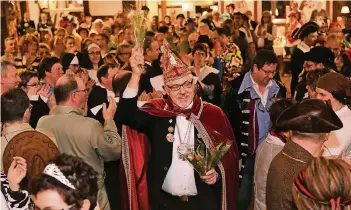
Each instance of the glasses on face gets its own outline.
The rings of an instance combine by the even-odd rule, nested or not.
[[[98,56],[102,53],[99,51],[95,51],[97,52],[93,52],[87,53],[91,56],[96,55],[94,56]]]
[[[206,53],[204,52],[195,52],[195,54],[193,55],[200,57],[200,56],[205,57],[206,55]]]
[[[265,70],[262,68],[260,69],[267,75],[271,75],[269,74],[275,75],[277,71],[278,70],[271,70],[273,71]]]
[[[193,85],[193,80],[189,81],[187,81],[182,84],[180,84],[169,86],[167,84],[167,87],[173,91],[179,91],[181,87],[188,89],[192,87]]]
[[[73,91],[72,94],[80,92],[83,92],[88,93],[89,92],[89,88],[85,88],[87,89]]]

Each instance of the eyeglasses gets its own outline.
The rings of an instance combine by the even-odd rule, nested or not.
[[[101,55],[101,52],[99,51],[95,52],[93,52],[87,53],[92,56],[92,55],[96,55],[97,56]]]
[[[79,92],[83,92],[88,93],[89,92],[89,88],[85,88],[87,89],[73,91],[72,94]]]
[[[270,70],[265,70],[261,68],[261,70],[267,75],[271,75],[269,74],[275,75],[277,71],[278,70],[268,71]]]
[[[182,84],[177,85],[167,86],[167,87],[173,91],[179,91],[181,87],[188,89],[192,87],[193,85],[193,80],[189,81],[187,81]]]

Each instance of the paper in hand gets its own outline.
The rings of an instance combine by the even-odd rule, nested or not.
[[[163,75],[159,75],[159,76],[154,77],[150,79],[151,84],[153,88],[157,91],[163,91],[164,89],[163,90],[164,82]]]

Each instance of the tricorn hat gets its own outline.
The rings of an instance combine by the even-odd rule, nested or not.
[[[319,29],[319,25],[315,22],[311,21],[309,22],[308,22],[301,26],[299,30],[296,35],[296,36],[298,39],[302,39],[310,34],[318,31]]]
[[[285,128],[289,130],[302,132],[305,133],[328,133],[334,130],[342,129],[343,124],[339,118],[335,113],[330,105],[330,104],[318,99],[306,99],[290,107],[283,112],[278,118],[276,122],[277,127]]]

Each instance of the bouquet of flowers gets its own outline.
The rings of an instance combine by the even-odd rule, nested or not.
[[[133,32],[133,39],[135,43],[134,50],[142,54],[143,50],[143,46],[145,39],[147,29],[146,26],[146,20],[145,15],[143,11],[139,9],[131,10],[130,11],[128,17],[129,17]],[[146,71],[144,69],[144,65],[139,64],[138,66],[141,70],[142,72]]]
[[[206,174],[206,172],[210,170],[216,166],[232,145],[232,142],[227,139],[227,138],[215,131],[215,135],[219,136],[221,141],[214,142],[214,145],[209,148],[206,147],[204,143],[199,140],[197,140],[198,144],[196,148],[187,153],[183,155],[183,158],[193,165],[194,169],[202,176]]]

